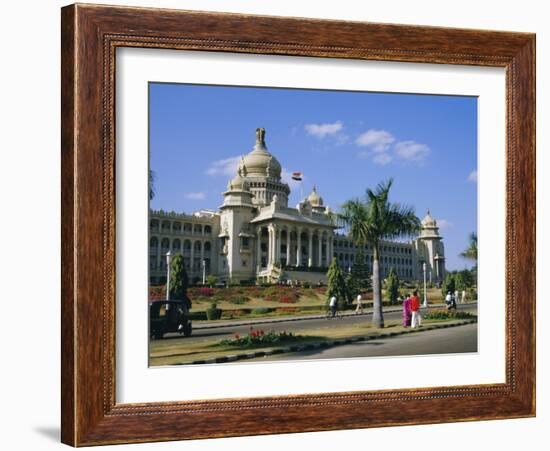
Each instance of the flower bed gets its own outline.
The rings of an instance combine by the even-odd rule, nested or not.
[[[431,310],[427,312],[423,315],[423,318],[429,320],[436,320],[459,319],[472,319],[477,317],[469,312],[453,310],[437,309],[435,310]]]
[[[255,329],[251,326],[249,333],[245,336],[240,336],[239,334],[235,334],[231,339],[225,339],[220,341],[220,345],[226,345],[240,347],[249,347],[265,345],[272,345],[286,343],[295,341],[301,338],[300,336],[294,335],[290,332],[277,332],[271,331],[266,333],[261,329]]]

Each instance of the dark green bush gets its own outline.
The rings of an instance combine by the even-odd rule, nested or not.
[[[241,295],[235,295],[228,299],[229,302],[233,304],[241,305],[246,303],[249,302],[250,299],[248,297]]]
[[[209,321],[212,320],[218,320],[221,318],[222,314],[222,309],[218,308],[217,309],[217,304],[213,303],[212,303],[210,307],[206,311],[206,316]]]
[[[477,317],[469,312],[453,310],[436,309],[438,310],[431,310],[427,312],[423,315],[424,319],[440,320],[451,319],[469,319]]]

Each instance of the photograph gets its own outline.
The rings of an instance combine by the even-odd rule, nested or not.
[[[149,182],[148,261],[149,366],[254,363],[322,359],[365,358],[474,353],[478,352],[477,238],[478,97],[472,96],[309,89],[286,87],[200,85],[150,81],[148,85]]]

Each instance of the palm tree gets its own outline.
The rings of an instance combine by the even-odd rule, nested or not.
[[[463,257],[472,260],[477,261],[478,255],[477,243],[478,239],[477,238],[477,234],[473,231],[469,236],[469,245],[467,249],[460,254]]]
[[[155,175],[154,171],[150,170],[149,171],[149,200],[151,200],[154,198],[155,194],[155,189],[154,184],[156,176]]]
[[[365,199],[353,199],[346,202],[343,206],[339,217],[348,228],[352,240],[360,247],[370,245],[373,249],[373,295],[374,299],[372,323],[375,327],[384,327],[379,263],[380,255],[379,245],[382,240],[386,240],[415,235],[420,229],[421,224],[412,207],[389,202],[389,193],[393,183],[393,178],[379,184],[374,190],[367,189]]]

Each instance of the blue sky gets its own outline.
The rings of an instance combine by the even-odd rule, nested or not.
[[[218,209],[228,180],[234,176],[239,157],[249,152],[255,143],[255,128],[265,127],[267,147],[283,166],[283,177],[291,186],[290,206],[296,205],[300,197],[300,185],[290,180],[289,173],[297,171],[304,173],[303,191],[306,196],[314,184],[326,203],[335,210],[348,199],[364,195],[366,189],[390,177],[395,178],[390,200],[413,205],[421,219],[428,208],[439,223],[445,243],[448,269],[462,269],[470,264],[458,255],[467,245],[468,233],[477,230],[477,98],[471,97],[238,87],[151,83],[149,87],[150,109],[150,165],[155,174],[155,196],[151,203],[151,208],[190,213],[199,209]]]

